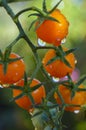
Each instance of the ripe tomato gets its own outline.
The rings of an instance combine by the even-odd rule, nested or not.
[[[85,104],[85,99],[84,98],[85,92],[81,92],[81,91],[75,93],[75,95],[71,100],[71,90],[66,87],[62,85],[58,86],[59,88],[59,90],[63,98],[65,103],[68,104],[78,105],[82,105]],[[67,111],[71,111],[72,112],[76,110],[80,110],[80,107],[73,106],[75,107],[71,106],[73,107],[70,106],[68,107],[66,107],[65,110]],[[57,94],[56,92],[54,95],[54,97],[56,100],[58,104],[62,104],[62,103],[58,95]],[[84,84],[83,86],[82,84],[78,87],[83,88],[84,88]]]
[[[30,111],[32,108],[32,104],[28,96],[26,95],[16,100],[15,101],[17,105],[26,110]],[[42,100],[43,97],[44,99],[45,95],[45,90],[43,85],[40,86],[40,87],[32,92],[32,97],[34,98],[35,104],[40,104]],[[37,79],[33,79],[30,85],[30,87],[34,87],[36,85],[40,83]],[[13,93],[13,97],[15,97],[22,93],[22,91],[20,90],[15,89],[17,90],[15,90],[14,88]],[[24,85],[24,81],[22,78],[20,81],[16,83],[16,85],[21,86],[23,87]]]
[[[54,21],[50,20],[44,20],[44,21],[36,30],[37,37],[46,42],[50,44],[52,44],[56,46],[58,46],[61,42],[61,40],[65,38],[67,36],[68,32],[69,23],[68,22],[63,14],[57,9],[53,11],[50,15],[52,17],[59,21],[59,22]],[[39,21],[38,23],[37,21],[36,26],[38,26]]]
[[[3,66],[4,65],[0,64],[0,83],[3,84],[10,84],[14,83],[18,81],[23,77],[25,69],[25,65],[23,60],[21,59],[19,60],[18,60],[14,62],[8,63],[6,75],[5,73],[4,75]],[[15,54],[16,53],[12,53],[9,55],[11,56],[9,57],[14,59],[15,58],[19,58],[19,55]]]
[[[71,53],[65,56],[66,60],[68,61],[71,66],[72,67],[67,66],[64,62],[60,60],[56,60],[50,64],[48,65],[46,65],[50,59],[54,58],[56,55],[56,54],[55,50],[52,49],[48,51],[45,55],[43,59],[43,63],[44,67],[48,73],[52,76],[56,77],[61,78],[65,76],[69,73],[72,73],[73,69],[74,71],[75,65],[75,58],[73,53]]]

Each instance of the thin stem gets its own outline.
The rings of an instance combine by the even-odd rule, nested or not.
[[[42,15],[44,15],[44,13],[42,13],[42,11],[36,7],[32,6],[34,7],[27,8],[22,10],[15,15],[15,17],[17,17],[21,15],[23,13],[29,11],[35,11],[41,14]]]
[[[21,37],[20,33],[14,40],[14,41],[7,46],[7,48],[10,48],[14,46]]]

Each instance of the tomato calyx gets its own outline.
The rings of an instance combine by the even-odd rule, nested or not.
[[[32,10],[37,12],[38,13],[33,13],[28,16],[28,17],[33,16],[37,16],[37,18],[33,21],[32,22],[29,27],[29,31],[33,25],[37,22],[38,23],[35,29],[37,29],[45,20],[49,20],[54,21],[59,23],[61,22],[57,19],[55,19],[55,18],[50,16],[50,15],[58,6],[62,1],[63,0],[61,0],[58,2],[57,3],[52,9],[48,11],[47,9],[45,0],[43,0],[43,5],[42,3],[43,7],[42,5],[42,10],[41,10],[37,8],[33,7]]]
[[[3,66],[3,70],[4,74],[6,74],[8,65],[13,62],[15,62],[23,58],[24,57],[11,58],[10,59],[11,50],[10,46],[8,49],[8,46],[3,54],[1,50],[0,51],[0,64],[4,65]]]
[[[71,66],[67,60],[66,60],[65,56],[66,56],[75,51],[77,49],[75,48],[71,49],[66,51],[64,51],[61,45],[54,49],[55,51],[56,56],[49,60],[46,65],[48,65],[57,60],[60,60],[64,63],[69,67],[71,68]]]

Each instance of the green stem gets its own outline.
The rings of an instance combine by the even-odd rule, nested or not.
[[[19,18],[17,17],[19,16],[23,13],[29,11],[35,11],[42,15],[43,17],[44,15],[44,14],[41,10],[36,7],[32,6],[34,7],[27,8],[22,10],[15,15],[15,18]]]

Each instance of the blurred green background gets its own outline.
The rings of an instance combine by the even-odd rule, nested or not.
[[[86,74],[86,0],[63,0],[63,1],[59,6],[58,8],[60,8],[62,12],[67,18],[70,24],[69,31],[69,33],[67,37],[66,41],[67,42],[63,45],[69,48],[77,47],[78,49],[75,53],[77,61],[78,61],[76,66],[80,71],[80,76],[82,76]],[[30,119],[30,115],[26,112],[20,108],[13,102],[9,102],[12,96],[12,91],[9,89],[0,89],[0,130],[34,130],[32,123]],[[6,46],[7,46],[15,39],[18,34],[18,30],[16,26],[11,19],[7,14],[4,8],[0,7],[0,48],[3,52],[4,51]],[[76,114],[68,112],[65,112],[65,113],[62,120],[63,122],[67,127],[62,130],[86,130],[86,110],[82,110],[80,113]],[[24,59],[26,66],[26,70],[29,77],[33,72],[35,68],[35,62],[32,51],[31,50],[27,45],[25,41],[21,39],[18,42],[13,48],[13,51],[24,57]],[[34,5],[40,8],[41,8],[42,4],[42,0],[25,0],[27,1],[21,0],[8,0],[10,6],[13,10],[15,14],[19,11],[23,9]],[[31,22],[34,18],[28,18],[29,13],[27,12],[20,16],[20,21],[26,33],[30,38],[34,44],[37,44],[37,39],[34,30],[34,26],[29,33],[28,29]],[[58,0],[46,0],[48,8],[49,9],[53,7]],[[43,82],[44,78],[41,72],[39,71],[35,78],[37,78]],[[41,58],[42,58],[46,50],[40,51],[39,52]],[[86,84],[86,82],[83,83]]]

